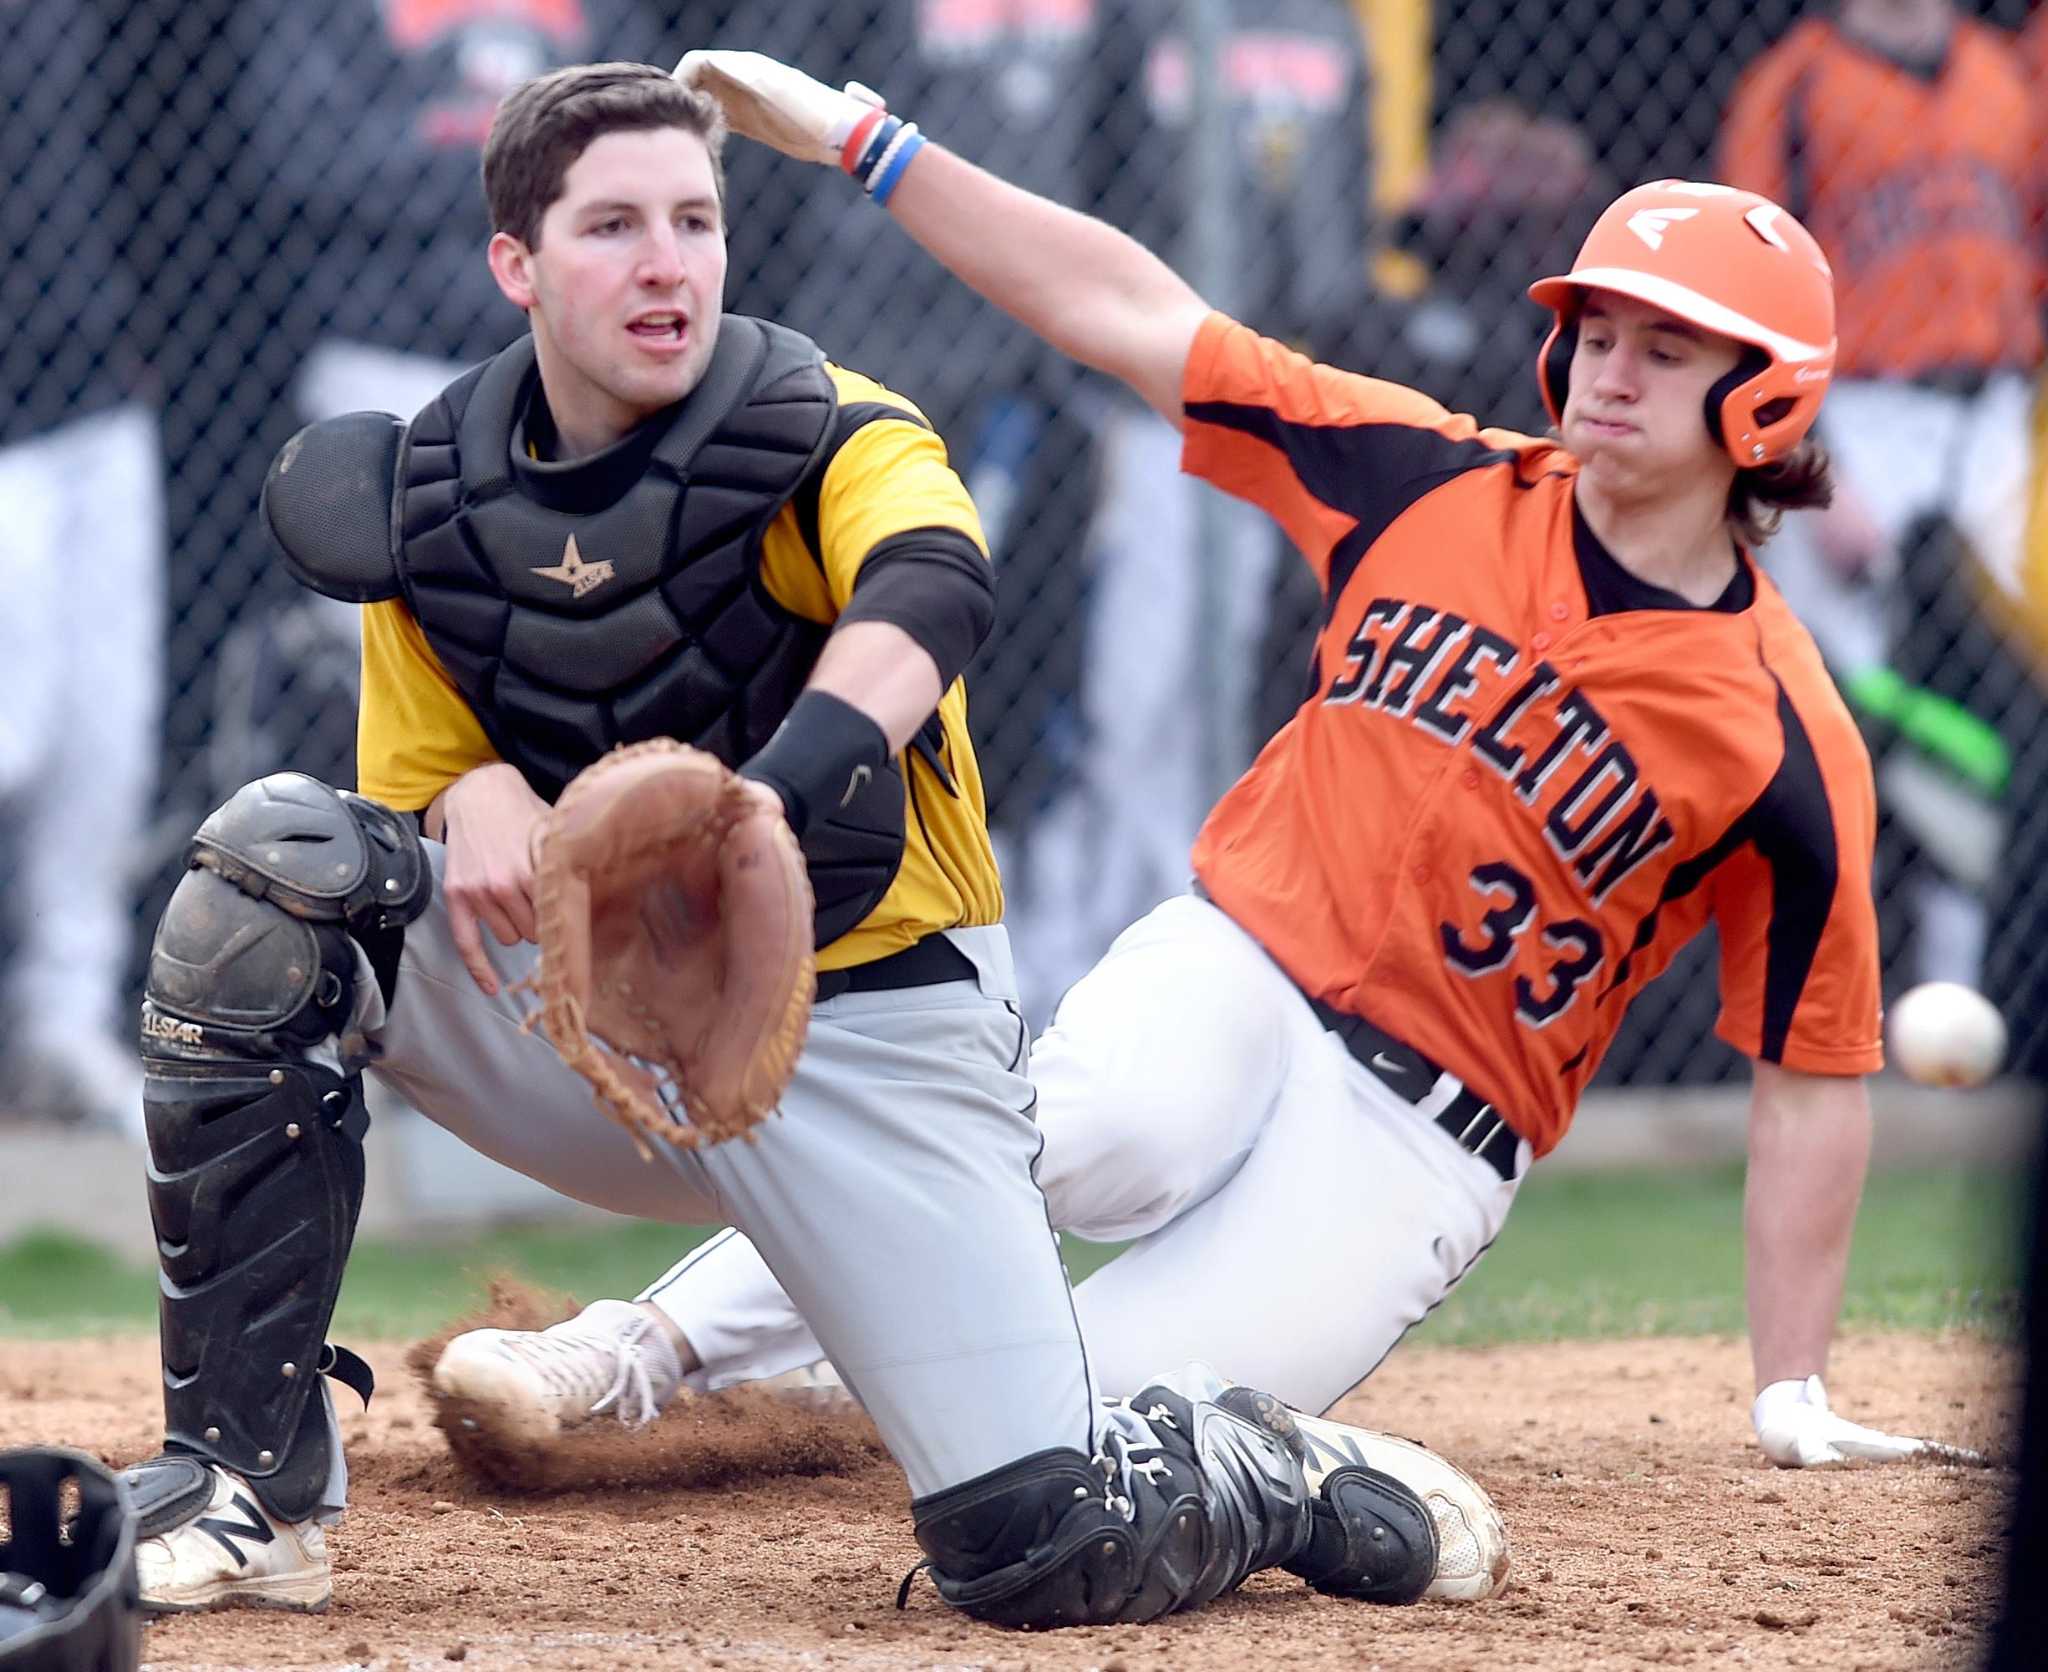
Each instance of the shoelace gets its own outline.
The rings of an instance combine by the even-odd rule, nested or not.
[[[1112,1428],[1103,1433],[1103,1449],[1093,1460],[1105,1476],[1105,1505],[1127,1522],[1133,1520],[1135,1505],[1131,1495],[1133,1476],[1138,1475],[1155,1484],[1159,1475],[1170,1473],[1170,1466],[1156,1445],[1134,1442]],[[1141,1461],[1133,1459],[1136,1452],[1154,1453]],[[1168,1417],[1167,1425],[1177,1427]]]
[[[654,1321],[641,1318],[614,1332],[557,1333],[560,1325],[530,1337],[514,1337],[507,1345],[531,1366],[551,1389],[562,1396],[591,1399],[588,1409],[593,1416],[615,1409],[621,1423],[631,1429],[645,1426],[659,1414],[651,1376],[640,1347]],[[592,1360],[610,1355],[610,1376],[602,1380]]]

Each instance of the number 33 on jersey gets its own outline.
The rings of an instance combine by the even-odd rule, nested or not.
[[[1185,385],[1186,468],[1271,512],[1306,555],[1326,588],[1310,698],[1212,814],[1195,849],[1195,868],[1210,896],[1261,941],[1311,997],[1366,1017],[1420,1049],[1508,1114],[1540,1156],[1556,1144],[1632,998],[1711,917],[1721,937],[1721,1037],[1746,1054],[1806,1072],[1854,1075],[1880,1066],[1878,964],[1869,872],[1876,814],[1867,755],[1810,639],[1747,553],[1722,597],[1701,608],[1629,575],[1601,545],[1574,508],[1575,460],[1549,441],[1478,428],[1410,389],[1320,367],[1218,315],[1198,335]]]

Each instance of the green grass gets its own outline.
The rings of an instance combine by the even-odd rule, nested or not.
[[[491,1276],[504,1272],[584,1298],[636,1291],[711,1232],[641,1222],[589,1227],[510,1227],[455,1241],[362,1241],[352,1255],[333,1327],[335,1338],[402,1339],[424,1335],[479,1303]],[[125,1263],[75,1236],[42,1230],[0,1248],[0,1334],[65,1335],[153,1327],[156,1315],[155,1272]]]
[[[1702,1171],[1534,1176],[1521,1193],[1505,1230],[1479,1266],[1412,1338],[1435,1344],[1479,1345],[1502,1341],[1740,1332],[1744,1327],[1741,1169],[1734,1165]],[[2015,1329],[2022,1182],[2003,1174],[1958,1170],[1873,1174],[1859,1216],[1843,1308],[1846,1324],[1927,1331],[1963,1326],[2007,1335]]]
[[[1414,1338],[1434,1344],[1739,1331],[1743,1327],[1740,1170],[1732,1167],[1707,1171],[1534,1175],[1495,1248]],[[1851,1325],[1927,1330],[1961,1327],[2008,1333],[2014,1317],[2019,1184],[2001,1173],[1951,1171],[1877,1174],[1869,1184],[1851,1266],[1845,1314]],[[637,1291],[704,1234],[649,1224],[596,1228],[508,1229],[456,1242],[364,1242],[351,1261],[334,1328],[337,1339],[419,1337],[478,1303],[489,1275],[502,1270],[585,1299]],[[71,1335],[148,1327],[154,1322],[155,1277],[69,1235],[39,1232],[0,1249],[0,1335]],[[1080,1279],[1116,1251],[1078,1243],[1069,1245],[1070,1270]]]

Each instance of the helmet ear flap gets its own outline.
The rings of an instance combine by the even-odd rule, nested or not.
[[[1769,354],[1754,346],[1746,346],[1735,367],[1718,379],[1705,395],[1704,413],[1707,430],[1715,445],[1726,448],[1727,442],[1722,416],[1724,406],[1730,396],[1741,386],[1767,369],[1771,363]]]
[[[1568,391],[1570,365],[1577,346],[1579,327],[1576,316],[1568,318],[1561,314],[1539,354],[1538,375],[1545,406],[1553,422],[1561,424]]]

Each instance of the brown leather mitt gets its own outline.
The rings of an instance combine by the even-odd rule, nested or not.
[[[564,1060],[590,1082],[602,1107],[634,1135],[644,1158],[653,1159],[652,1140],[684,1148],[746,1134],[773,1110],[787,1086],[803,1043],[815,990],[813,902],[803,857],[786,821],[756,804],[739,778],[713,756],[670,739],[656,739],[612,750],[574,778],[536,834],[535,891],[541,962],[531,984],[540,1001],[537,1020]],[[650,1069],[664,1071],[681,1096],[681,1110],[670,1110]]]

